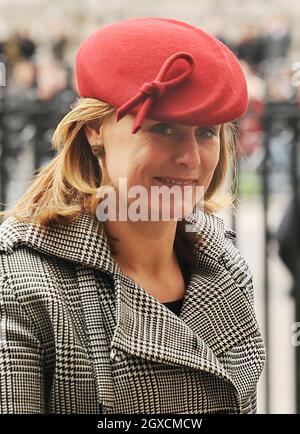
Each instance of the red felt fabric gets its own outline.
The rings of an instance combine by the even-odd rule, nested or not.
[[[79,96],[100,99],[119,109],[117,119],[129,113],[138,115],[134,133],[141,127],[145,117],[158,121],[191,125],[209,125],[220,124],[238,118],[247,110],[248,100],[246,80],[242,69],[236,57],[224,44],[202,30],[187,23],[172,19],[162,18],[137,18],[123,21],[102,27],[89,36],[80,46],[76,55],[76,76]],[[173,79],[175,83],[164,86],[164,82]],[[169,58],[175,54],[175,60]]]

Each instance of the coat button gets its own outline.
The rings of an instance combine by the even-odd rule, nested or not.
[[[117,350],[113,348],[111,351],[110,356],[111,359],[116,361],[117,362],[121,360],[121,356],[119,355]]]
[[[110,354],[110,358],[114,360],[116,357],[117,352],[116,351],[115,349],[112,349]]]

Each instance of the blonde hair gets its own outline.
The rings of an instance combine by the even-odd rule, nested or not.
[[[13,208],[0,212],[0,217],[13,216],[22,221],[32,221],[39,224],[48,225],[55,223],[70,223],[84,211],[96,216],[96,208],[100,200],[96,194],[103,180],[103,174],[99,149],[93,147],[89,144],[85,132],[86,123],[94,122],[98,125],[108,116],[114,112],[115,108],[99,100],[88,98],[81,98],[72,106],[72,110],[61,120],[54,133],[52,140],[52,148],[57,151],[57,155],[45,166],[38,170],[28,188]],[[234,197],[232,193],[218,196],[219,191],[223,184],[231,161],[235,168],[235,151],[236,137],[234,127],[230,122],[222,125],[220,133],[220,157],[211,182],[205,194],[204,201],[204,211],[211,213],[217,211],[222,207],[232,204]],[[194,242],[193,233],[186,233],[183,228],[183,221],[179,221],[177,233],[179,238],[186,241],[181,245],[187,246],[187,240]]]

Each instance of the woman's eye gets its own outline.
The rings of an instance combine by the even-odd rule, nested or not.
[[[216,134],[215,130],[208,128],[201,128],[199,131],[199,136],[205,138],[210,138],[216,135]]]
[[[153,127],[152,130],[161,134],[168,135],[172,135],[174,132],[170,125],[166,124],[158,124]]]
[[[155,132],[163,135],[168,136],[175,135],[176,131],[172,125],[168,124],[156,124],[150,129]],[[198,136],[201,138],[207,139],[216,136],[216,132],[214,128],[202,127],[198,129]]]

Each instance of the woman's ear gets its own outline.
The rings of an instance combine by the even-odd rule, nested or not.
[[[95,120],[93,121],[88,121],[85,125],[85,131],[86,137],[91,147],[96,147],[97,145],[101,145],[102,141],[102,132],[101,123],[98,122],[100,121]]]
[[[85,132],[87,140],[90,146],[90,148],[95,157],[99,160],[104,157],[105,153],[104,146],[102,138],[102,124],[98,121],[91,121],[87,122],[84,128],[85,128]]]

